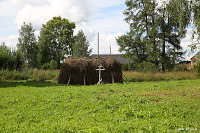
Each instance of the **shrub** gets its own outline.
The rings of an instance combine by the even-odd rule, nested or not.
[[[13,70],[15,71],[5,70],[0,70],[0,80],[26,80],[31,78],[32,74],[32,72],[30,71],[19,71]]]
[[[59,74],[59,71],[57,70],[33,70],[32,79],[33,80],[38,81],[53,80],[57,79]]]
[[[24,60],[23,55],[20,50],[14,51],[13,49],[13,51],[9,48],[4,44],[4,43],[0,45],[0,69],[2,69],[6,70],[4,69],[15,70],[13,69],[17,70],[21,69],[24,63]]]
[[[148,62],[142,62],[144,63],[139,63],[137,66],[137,71],[142,72],[154,72],[158,71],[158,69],[156,65],[152,63]]]
[[[187,64],[179,64],[175,66],[174,71],[187,71]]]
[[[199,61],[195,67],[197,74],[198,77],[200,77],[200,63]]]
[[[24,71],[19,71],[13,70],[15,71],[5,70],[0,70],[0,81],[11,80],[32,80],[39,81],[52,80],[56,80],[58,78],[59,72],[58,70],[38,70],[26,69],[22,70]]]
[[[127,71],[128,71],[128,64],[122,64],[122,70]]]
[[[59,68],[58,67],[58,65],[56,61],[55,60],[51,60],[50,64],[50,68],[51,70]]]
[[[48,63],[46,63],[42,65],[41,68],[42,69],[46,70],[49,69],[50,69],[50,64]]]

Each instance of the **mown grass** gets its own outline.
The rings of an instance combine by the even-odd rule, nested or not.
[[[169,132],[188,131],[199,132],[200,122],[200,80],[180,80],[182,81],[148,82],[139,82],[124,84],[114,84],[86,86],[70,86],[49,82],[23,81],[0,82],[0,132]]]

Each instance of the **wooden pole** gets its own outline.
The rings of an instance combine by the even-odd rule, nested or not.
[[[110,57],[111,55],[111,44],[110,46]]]
[[[112,81],[113,85],[115,83],[114,79],[113,72],[111,72]]]
[[[85,81],[86,74],[84,72],[84,85],[86,85],[86,79]]]
[[[97,41],[98,49],[98,53],[97,57],[99,58],[99,31],[97,34]]]
[[[68,84],[67,82],[68,86],[70,84],[71,76],[71,74],[68,80]]]

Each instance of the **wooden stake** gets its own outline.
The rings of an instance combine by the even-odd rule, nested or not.
[[[67,84],[69,85],[71,78],[71,74],[70,76]]]
[[[86,77],[84,73],[84,85],[86,85],[85,77]]]
[[[111,72],[112,81],[113,85],[115,83],[114,79],[113,72]]]

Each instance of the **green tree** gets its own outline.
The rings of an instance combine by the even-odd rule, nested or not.
[[[31,68],[36,68],[37,66],[37,52],[38,50],[36,37],[34,33],[36,31],[33,28],[33,27],[31,23],[26,23],[24,22],[19,32],[18,44],[17,45],[18,49],[23,53],[25,61],[26,64],[27,62],[28,67]]]
[[[24,64],[24,56],[22,52],[19,50],[15,50],[17,51],[13,51],[13,52],[14,66],[15,70],[21,70]]]
[[[145,61],[154,63],[158,68],[161,64],[162,68],[163,73],[166,70],[167,62],[170,62],[172,58],[175,59],[176,55],[182,53],[182,49],[180,45],[180,40],[185,36],[186,32],[186,28],[190,21],[190,14],[188,2],[185,0],[170,0],[169,4],[165,3],[161,6],[158,5],[155,0],[127,0],[126,3],[127,8],[124,12],[125,17],[126,16],[125,20],[130,26],[130,32],[126,35],[120,36],[122,37],[117,38],[117,42],[120,47],[119,51],[124,51],[129,57],[133,57],[134,61],[139,63]],[[173,53],[173,57],[167,53]]]
[[[93,49],[89,49],[89,41],[88,41],[86,36],[85,36],[83,31],[81,29],[75,37],[75,44],[73,46],[73,57],[87,57],[91,54],[92,50]]]
[[[200,1],[196,0],[194,0],[190,2],[191,6],[191,13],[193,14],[191,18],[192,18],[191,21],[192,19],[193,30],[192,39],[196,40],[195,41],[191,46],[190,44],[192,51],[193,51],[197,49],[198,47],[199,45],[200,47]]]
[[[8,69],[8,67],[10,63],[12,58],[12,54],[10,50],[5,44],[4,41],[0,46],[0,69]]]
[[[57,62],[58,66],[60,66],[60,62],[64,60],[64,58],[68,55],[72,55],[72,45],[74,42],[74,37],[73,35],[75,27],[75,23],[73,22],[69,22],[68,19],[59,17],[53,17],[53,19],[48,21],[45,25],[43,25],[41,30],[38,44],[39,48],[39,57],[38,55],[39,64],[42,65],[45,63],[50,63],[51,60],[55,60]]]
[[[135,34],[130,32],[126,35],[123,35],[117,38],[116,40],[118,45],[120,46],[119,51],[122,52],[124,51],[126,54],[125,56],[133,60],[134,60],[135,63],[140,63],[147,60],[146,47],[146,45],[138,35],[132,35]]]
[[[170,51],[172,54],[176,54],[176,53],[180,54],[182,49],[181,45],[180,47],[180,42],[183,37],[185,37],[186,31],[186,27],[189,25],[190,21],[190,12],[188,2],[185,0],[170,0],[168,4],[164,3],[158,10],[159,13],[158,18],[158,29],[159,29],[157,33],[158,35],[158,39],[160,40],[161,48],[161,57],[162,71],[165,72],[167,61],[169,61],[170,57],[168,56],[167,55],[167,50],[170,50],[170,46],[174,50]]]
[[[130,26],[130,31],[127,35],[123,35],[122,37],[117,38],[117,42],[120,47],[120,52],[125,51],[128,57],[132,58],[136,62],[140,63],[144,61],[148,61],[154,63],[158,66],[159,54],[159,49],[158,45],[156,41],[157,25],[157,20],[156,18],[157,14],[155,10],[156,6],[157,5],[155,1],[145,0],[127,0],[126,3],[127,9],[123,12],[126,17],[125,20]]]
[[[24,60],[22,52],[18,50],[17,51],[13,50],[12,50],[8,47],[4,44],[6,43],[2,43],[0,46],[0,70],[3,69],[15,70],[13,69],[19,70],[21,69],[24,63]]]

